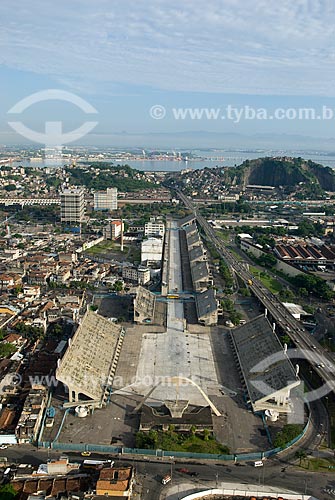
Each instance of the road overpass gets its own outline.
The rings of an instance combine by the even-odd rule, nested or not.
[[[335,367],[333,359],[311,335],[289,312],[276,296],[271,292],[258,280],[249,271],[246,263],[238,261],[235,257],[226,247],[213,228],[194,206],[192,201],[179,190],[176,191],[179,197],[186,207],[193,211],[198,223],[203,229],[207,237],[227,264],[248,286],[253,293],[264,306],[278,326],[284,330],[297,347],[296,351],[295,358],[304,358],[312,365],[314,370],[324,382],[324,387],[317,389],[317,392],[309,393],[310,399],[318,399],[330,392],[335,392],[335,383],[334,379]]]

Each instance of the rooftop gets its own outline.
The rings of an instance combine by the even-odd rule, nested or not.
[[[196,295],[196,304],[198,317],[200,318],[210,313],[218,311],[217,310],[217,301],[215,297],[215,293],[213,289],[209,289],[205,291]]]

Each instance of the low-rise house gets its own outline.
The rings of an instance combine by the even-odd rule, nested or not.
[[[15,433],[19,444],[29,443],[36,440],[42,420],[47,399],[47,389],[42,386],[37,386],[32,388],[25,400],[22,412],[15,430]]]
[[[99,478],[96,485],[96,494],[106,496],[127,498],[131,498],[132,491],[133,473],[133,469],[130,465],[129,467],[120,467],[104,468],[100,471]]]

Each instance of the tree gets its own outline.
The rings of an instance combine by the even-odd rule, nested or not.
[[[285,424],[282,429],[276,436],[274,441],[274,445],[277,449],[277,447],[284,448],[295,438],[302,432],[302,426],[299,424]]]
[[[158,445],[158,432],[154,430],[150,430],[148,434],[148,436],[152,443],[155,449]]]
[[[307,456],[307,454],[305,450],[301,449],[302,450],[298,450],[295,454],[295,456],[298,460],[299,458],[299,466],[301,466],[302,460],[306,458]]]
[[[1,500],[14,500],[15,497],[17,493],[14,488],[11,484],[5,484],[7,485],[0,486],[0,496]]]
[[[234,325],[238,325],[239,324],[241,319],[242,319],[242,314],[237,311],[234,308],[234,311],[230,312],[230,319],[231,321]]]
[[[271,268],[275,266],[277,262],[277,259],[271,254],[265,254],[260,256],[258,260],[260,264],[266,267]]]
[[[9,192],[12,191],[16,190],[16,186],[14,184],[11,184],[4,186],[4,189]]]
[[[290,300],[294,299],[296,295],[293,292],[293,291],[287,288],[286,289],[282,289],[279,293],[280,298],[284,300]]]
[[[123,283],[121,280],[117,280],[117,282],[116,280],[112,287],[113,291],[122,291],[123,289],[124,284]]]
[[[327,283],[321,278],[317,276],[309,274],[302,273],[290,278],[290,281],[299,289],[305,289],[309,292],[313,293],[316,296],[322,298],[326,300],[330,300],[334,296],[334,292],[330,289]]]
[[[0,358],[5,358],[9,356],[15,352],[16,351],[16,347],[10,343],[0,343]]]
[[[281,338],[282,343],[289,345],[291,340],[289,336],[287,335],[283,335]]]
[[[196,428],[193,424],[190,428],[190,432],[192,436],[195,436],[196,432]]]
[[[226,289],[232,287],[234,282],[233,279],[233,277],[228,267],[224,261],[224,260],[221,259],[220,261],[219,268],[220,273],[224,280]]]
[[[243,288],[240,288],[240,293],[244,296],[249,297],[251,296],[251,292],[250,292],[249,288],[245,287],[241,287]]]
[[[204,440],[207,441],[210,439],[211,433],[206,427],[203,432]]]

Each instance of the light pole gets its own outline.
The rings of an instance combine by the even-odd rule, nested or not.
[[[307,493],[307,479],[304,479],[305,487],[304,491],[304,495],[308,494]]]

